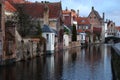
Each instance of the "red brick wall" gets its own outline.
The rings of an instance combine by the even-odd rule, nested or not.
[[[64,24],[67,26],[71,26],[71,15],[69,14],[68,13],[66,17],[66,14],[63,14],[64,18]]]
[[[101,21],[100,21],[96,15],[92,12],[88,18],[91,24],[92,28],[95,27],[102,27]]]

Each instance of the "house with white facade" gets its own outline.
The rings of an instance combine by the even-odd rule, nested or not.
[[[116,27],[116,32],[115,36],[120,38],[120,26],[116,26],[115,29]]]
[[[55,37],[56,33],[55,32],[51,27],[47,25],[43,25],[42,30],[42,38],[43,36],[46,40],[46,51],[48,54],[51,53],[49,54],[54,53],[55,47]]]

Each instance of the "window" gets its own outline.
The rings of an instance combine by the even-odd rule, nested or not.
[[[88,26],[86,26],[86,29],[88,29]]]
[[[86,21],[84,20],[80,21],[83,23]]]
[[[54,39],[54,34],[52,34],[52,39]],[[52,44],[54,44],[54,40],[52,40]]]
[[[48,43],[49,41],[49,34],[46,34],[46,37]]]

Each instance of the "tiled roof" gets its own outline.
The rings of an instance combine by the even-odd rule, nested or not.
[[[62,13],[65,14],[70,14],[72,12],[69,10],[63,10]]]
[[[77,20],[78,25],[90,25],[90,23],[88,19],[89,18],[83,17],[78,17]]]
[[[91,29],[87,29],[83,31],[82,29],[79,29],[76,31],[80,33],[85,32],[86,33],[87,32],[92,33]]]
[[[5,1],[5,9],[6,11],[15,12],[17,10],[7,1]]]
[[[11,3],[24,3],[26,1],[24,0],[5,0],[8,1]]]
[[[73,16],[76,17],[79,15],[74,11],[76,10],[63,10],[62,13],[65,14],[71,14],[72,18]]]
[[[49,3],[40,3],[36,2],[38,3],[26,3],[20,4],[16,4],[16,6],[22,6],[24,10],[25,13],[34,18],[43,18],[44,14],[45,6],[47,5],[49,9],[49,18],[57,18],[61,15],[59,14],[63,14],[61,13],[62,9],[61,6],[61,2]]]
[[[100,21],[102,19],[98,12],[98,11],[95,10],[93,6],[92,9],[92,10],[89,15],[89,17],[92,13],[93,12]]]
[[[51,27],[47,25],[43,25],[42,32],[44,32],[55,33],[55,32]]]
[[[117,26],[114,28],[120,31],[120,26]]]
[[[64,29],[64,32],[68,32],[69,34],[72,33],[70,29],[65,25],[63,25]]]
[[[78,30],[76,31],[80,33],[84,31],[82,29],[78,29]]]

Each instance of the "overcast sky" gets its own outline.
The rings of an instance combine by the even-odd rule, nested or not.
[[[89,14],[91,10],[91,7],[94,6],[94,9],[99,12],[99,13],[102,17],[102,13],[105,12],[105,18],[108,19],[109,19],[116,23],[117,26],[120,26],[120,0],[45,0],[51,2],[56,2],[61,1],[62,3],[62,9],[65,10],[67,6],[68,10],[69,9],[79,10],[80,12],[80,16],[85,16],[86,18]],[[41,2],[42,1],[46,1],[44,0],[27,0],[30,1],[35,2],[36,1]]]

